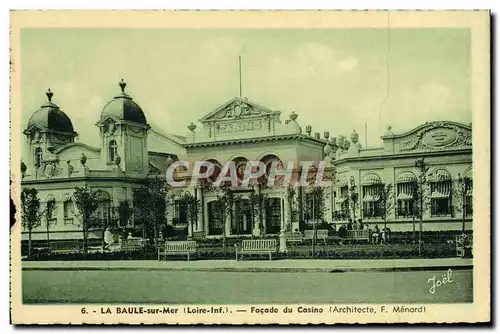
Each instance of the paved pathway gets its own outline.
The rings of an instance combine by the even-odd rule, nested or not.
[[[444,270],[448,268],[461,269],[472,269],[473,259],[451,258],[445,259],[403,259],[393,260],[389,259],[373,260],[330,260],[298,259],[247,261],[223,260],[175,261],[135,260],[109,261],[23,261],[22,266],[24,270],[134,270],[138,269],[149,270],[198,271],[273,272],[301,272],[362,271],[408,271],[431,270]]]

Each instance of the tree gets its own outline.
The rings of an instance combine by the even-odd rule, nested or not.
[[[121,201],[120,201],[117,207],[114,207],[115,214],[118,216],[118,220],[121,226],[126,226],[128,223],[131,217],[132,217],[133,211],[132,207],[130,205],[130,201],[128,200],[123,200]]]
[[[423,214],[427,209],[429,204],[430,192],[428,181],[427,179],[429,168],[424,158],[420,158],[415,161],[415,166],[417,170],[417,180],[415,184],[413,195],[413,201],[418,205],[414,205],[414,217],[417,217],[419,220],[419,254],[421,257],[422,251],[422,240],[423,218]]]
[[[43,214],[45,217],[46,224],[47,240],[47,244],[50,245],[50,230],[51,220],[53,216],[53,214],[56,208],[57,208],[55,199],[54,198],[50,198],[47,202]]]
[[[308,210],[310,213],[309,217],[312,217],[313,225],[312,253],[314,256],[317,236],[317,225],[316,221],[319,219],[323,220],[324,214],[326,208],[323,194],[325,189],[321,186],[317,186],[315,185],[311,187],[311,188],[308,206]]]
[[[233,213],[233,209],[234,197],[229,185],[225,184],[221,184],[221,185],[217,190],[217,196],[218,200],[215,206],[216,214],[222,218],[223,247],[224,253],[225,258],[227,254],[227,242],[226,225],[226,221],[228,217],[232,220]]]
[[[180,198],[180,200],[187,208],[187,214],[188,224],[190,224],[190,228],[192,232],[193,229],[193,225],[194,226],[198,219],[198,215],[200,211],[200,200],[195,197],[195,196],[188,192],[184,192]]]
[[[261,236],[265,235],[264,222],[264,218],[263,214],[266,207],[267,200],[268,196],[260,191],[252,191],[249,196],[250,204],[252,208],[251,212],[252,216],[252,224],[258,223]],[[256,186],[260,188],[260,184]]]
[[[154,243],[157,244],[158,242],[159,222],[163,222],[165,218],[167,207],[167,194],[169,189],[165,181],[156,177],[155,179],[149,180],[146,185],[140,188],[134,189],[133,193],[134,211],[135,215],[142,222],[143,239],[151,238],[150,232],[152,231]]]
[[[22,226],[28,230],[28,257],[32,257],[31,256],[32,230],[37,227],[41,225],[42,214],[40,211],[40,201],[37,195],[38,193],[36,189],[32,188],[23,188],[21,194],[21,205],[22,209],[21,212]]]
[[[379,191],[379,202],[380,214],[384,221],[384,230],[387,226],[387,221],[393,209],[394,204],[393,193],[393,185],[389,183],[388,184],[384,184],[380,186]]]
[[[288,220],[286,228],[286,230],[291,230],[291,225],[294,219],[296,219],[298,212],[296,202],[296,190],[294,186],[290,184],[287,189],[287,197],[289,208],[289,215],[285,218]]]
[[[458,173],[458,187],[453,188],[453,194],[458,200],[458,205],[457,210],[462,212],[462,232],[465,233],[465,220],[467,212],[467,197],[469,193],[472,189],[472,181],[468,176],[463,177]]]
[[[75,205],[78,209],[81,218],[83,237],[83,250],[84,258],[87,254],[88,248],[88,235],[89,229],[97,225],[96,211],[100,203],[99,192],[91,189],[87,186],[83,187],[78,187],[77,185],[73,196],[75,200]]]

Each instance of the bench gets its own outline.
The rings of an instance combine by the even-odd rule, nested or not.
[[[356,241],[360,240],[364,240],[368,242],[370,241],[370,231],[368,230],[347,230],[346,233],[346,235],[344,239],[349,240],[356,240]]]
[[[76,252],[78,252],[82,251],[83,247],[83,246],[79,241],[75,240],[68,240],[64,241],[53,241],[49,243],[50,251],[54,253]]]
[[[295,242],[302,242],[303,238],[303,236],[301,232],[285,232],[285,236],[286,242],[294,243]]]
[[[468,253],[472,254],[472,235],[456,235],[456,248],[457,256],[460,257],[464,257],[469,254],[465,254]]]
[[[182,254],[186,254],[189,262],[190,258],[190,255],[196,253],[196,241],[166,241],[163,246],[158,247],[158,260],[160,262],[161,256],[174,255]]]
[[[133,251],[138,250],[143,248],[144,244],[144,242],[142,238],[133,238],[129,239],[125,239],[121,240],[120,245],[120,250],[123,251]]]
[[[317,240],[322,239],[325,244],[328,237],[328,230],[316,230],[316,238]],[[305,239],[310,240],[312,240],[314,236],[314,230],[306,230],[305,229],[304,234]]]
[[[239,254],[243,260],[243,254],[269,254],[269,260],[272,260],[272,253],[276,252],[277,248],[277,243],[275,239],[258,239],[256,240],[243,240],[241,246],[238,250],[238,245],[235,245],[236,249],[236,259],[238,262],[238,256]]]

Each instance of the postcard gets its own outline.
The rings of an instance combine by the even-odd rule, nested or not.
[[[474,323],[490,321],[490,13],[486,11],[11,11],[11,196],[18,208],[11,232],[11,311],[13,324],[267,324]]]

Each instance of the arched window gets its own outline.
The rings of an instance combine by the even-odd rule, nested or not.
[[[98,190],[98,192],[97,197],[99,202],[97,212],[97,214],[99,222],[99,226],[103,226],[108,227],[111,223],[111,197],[106,191]]]
[[[339,178],[337,182],[336,203],[336,210],[334,216],[334,220],[346,220],[349,215],[349,186],[347,178],[344,176]]]
[[[75,208],[74,207],[74,203],[71,197],[67,194],[66,193],[63,197],[63,204],[64,220],[64,224],[67,225],[71,225],[73,224],[74,212]]]
[[[223,211],[224,209],[221,202],[217,200],[207,203],[208,211],[208,224],[209,229],[208,234],[211,235],[222,235],[222,229],[225,228],[223,218]]]
[[[381,217],[380,202],[380,192],[383,186],[381,179],[378,175],[373,173],[365,174],[362,179],[363,201],[363,217],[368,218],[374,218]]]
[[[114,162],[115,158],[117,155],[117,145],[115,140],[111,140],[108,145],[108,162]]]
[[[397,184],[397,208],[396,213],[398,217],[408,217],[413,216],[414,212],[414,202],[416,186],[417,179],[414,173],[407,171],[405,171],[398,175],[396,182]]]
[[[35,149],[34,157],[35,159],[35,166],[38,167],[40,166],[42,161],[42,157],[43,153],[41,148],[39,147]]]
[[[271,234],[279,233],[281,225],[282,200],[281,198],[272,198],[268,198],[266,202],[266,233]]]
[[[429,178],[431,194],[431,216],[450,216],[452,213],[451,202],[451,194],[452,180],[451,176],[449,172],[443,169],[438,169],[431,173]]]

